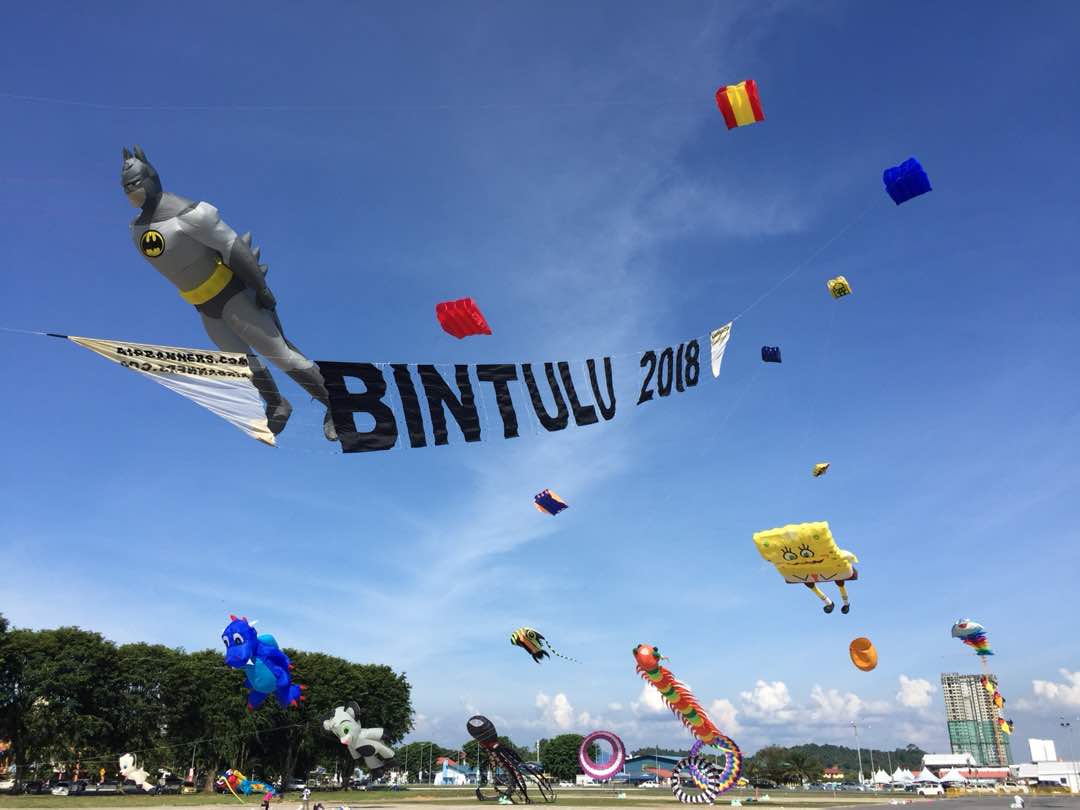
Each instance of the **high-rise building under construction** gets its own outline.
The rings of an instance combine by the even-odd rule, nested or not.
[[[953,753],[971,753],[980,766],[1007,766],[1012,762],[1008,736],[997,728],[998,711],[994,706],[991,694],[981,683],[981,676],[956,673],[942,673],[941,677],[950,745]]]

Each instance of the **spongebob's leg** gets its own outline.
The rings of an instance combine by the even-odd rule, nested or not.
[[[822,600],[825,604],[823,609],[825,613],[831,613],[834,608],[834,604],[820,588],[815,583],[805,582],[805,586],[813,591],[818,598]]]
[[[841,595],[843,604],[840,611],[846,615],[850,609],[849,600],[846,588],[846,581],[837,581],[836,583]]]

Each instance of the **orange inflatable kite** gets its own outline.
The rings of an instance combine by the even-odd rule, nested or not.
[[[850,644],[849,649],[849,653],[852,663],[861,671],[870,671],[876,668],[878,660],[877,651],[870,639],[864,637],[860,637],[853,640]]]

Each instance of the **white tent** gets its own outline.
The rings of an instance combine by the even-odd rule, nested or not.
[[[910,783],[912,780],[910,774],[898,767],[891,776],[892,783],[905,785]]]
[[[906,780],[910,782],[914,781],[915,778],[913,773],[909,769],[904,769],[903,773]]]
[[[890,784],[891,778],[887,773],[880,769],[873,775],[872,781],[876,785],[885,785]]]
[[[917,777],[913,778],[916,783],[939,783],[942,781],[932,773],[928,768],[924,767]]]
[[[957,769],[953,768],[944,774],[940,779],[941,783],[962,783],[966,781],[965,777],[961,776]]]

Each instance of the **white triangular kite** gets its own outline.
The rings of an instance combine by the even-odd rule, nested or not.
[[[213,350],[181,348],[71,336],[66,336],[72,341],[117,364],[135,371],[206,408],[235,426],[251,437],[270,445],[275,445],[275,437],[268,427],[264,403],[252,380],[252,374],[246,354]]]
[[[710,333],[711,353],[711,363],[712,373],[715,379],[719,376],[721,364],[724,354],[732,329],[733,323],[730,322],[715,330]]]

